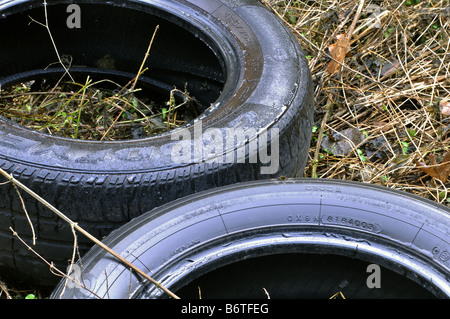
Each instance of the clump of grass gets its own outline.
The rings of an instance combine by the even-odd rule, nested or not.
[[[71,58],[65,59],[59,53],[48,25],[47,14],[47,4],[44,0],[45,24],[31,18],[31,21],[46,28],[55,50],[60,65],[64,68],[64,75],[55,83],[47,83],[47,79],[35,80],[18,84],[0,92],[0,116],[8,118],[26,127],[54,135],[76,139],[93,140],[120,140],[141,138],[159,133],[177,126],[192,118],[196,110],[193,106],[197,103],[186,92],[182,92],[176,89],[172,90],[167,100],[163,105],[159,105],[147,97],[139,98],[137,94],[140,90],[136,88],[140,76],[145,72],[144,65],[150,55],[150,51],[160,25],[156,26],[136,77],[123,86],[108,79],[93,82],[88,76],[83,84],[77,83],[71,73]],[[175,97],[175,91],[183,96],[183,102],[177,104]],[[62,82],[66,76],[70,78],[70,82]],[[36,90],[31,89],[37,86]]]
[[[147,137],[173,128],[196,116],[193,98],[186,92],[175,89],[171,91],[166,100],[157,102],[144,95],[139,95],[140,89],[129,90],[110,80],[94,81],[88,77],[84,83],[68,82],[61,82],[54,87],[47,84],[38,84],[33,81],[16,85],[0,92],[0,116],[10,119],[26,127],[53,135],[76,139],[93,140],[121,140]],[[177,102],[175,94],[183,97],[182,101]]]
[[[450,206],[449,181],[443,182],[421,171],[416,164],[417,160],[427,164],[428,154],[434,154],[439,164],[450,148],[450,117],[441,111],[440,105],[450,98],[450,60],[449,39],[450,7],[448,1],[366,1],[350,42],[351,48],[339,73],[331,75],[326,72],[331,58],[328,47],[335,42],[336,35],[348,32],[360,1],[265,1],[286,23],[297,37],[307,56],[314,82],[316,107],[313,137],[309,164],[304,175],[312,177],[345,179],[379,184],[403,190]],[[323,139],[330,139],[351,128],[364,133],[364,141],[353,145],[353,151],[345,155],[335,154],[324,148]],[[320,152],[318,160],[314,162],[314,153]],[[329,117],[322,123],[329,106]],[[324,136],[318,135],[322,126]]]

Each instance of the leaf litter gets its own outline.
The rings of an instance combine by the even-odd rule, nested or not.
[[[266,4],[281,18],[297,37],[308,59],[314,86],[315,108],[313,138],[311,142],[309,161],[304,173],[308,177],[344,179],[383,185],[408,192],[450,206],[450,184],[448,158],[450,150],[450,43],[450,3],[445,0],[430,1],[402,0],[382,1],[285,1],[265,0]]]

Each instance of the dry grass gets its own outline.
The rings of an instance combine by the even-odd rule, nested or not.
[[[347,33],[354,19],[359,1],[293,1],[265,1],[289,26],[297,37],[307,55],[314,82],[315,105],[315,131],[311,146],[310,161],[304,175],[311,177],[344,179],[379,184],[409,192],[450,206],[449,183],[445,178],[434,178],[418,168],[417,162],[430,165],[429,155],[434,155],[438,164],[434,166],[438,172],[450,168],[441,163],[443,157],[450,149],[450,117],[444,108],[450,99],[450,59],[449,42],[450,10],[449,1],[364,1],[363,9],[352,34],[350,50],[339,73],[331,75],[326,70],[331,59],[328,47],[335,42],[336,35]],[[323,127],[323,135],[318,136]]]
[[[32,91],[29,83],[22,83],[0,93],[0,115],[26,127],[52,135],[84,140],[101,140],[105,141],[122,140],[147,137],[173,128],[183,124],[188,117],[194,117],[197,110],[195,101],[185,92],[174,89],[167,96],[165,100],[156,102],[149,98],[138,89],[128,89],[108,79],[97,81],[87,78],[85,84],[73,82],[62,82],[55,86],[51,85],[42,86],[36,90]],[[184,101],[177,102],[180,98],[175,99],[175,94],[183,97]]]

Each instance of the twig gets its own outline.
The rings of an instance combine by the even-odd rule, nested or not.
[[[44,7],[45,19],[45,24],[37,21],[31,17],[30,18],[32,21],[46,28],[47,31],[51,40],[53,46],[59,62],[64,69],[65,70],[65,74],[68,74],[72,81],[72,82],[76,82],[75,81],[71,75],[65,64],[63,63],[60,55],[53,37],[51,31],[49,27],[48,20],[47,4],[46,0],[44,0],[43,3]]]
[[[132,86],[131,91],[133,91],[142,72],[144,66],[149,56],[150,52],[152,46],[157,32],[159,28],[159,26],[158,24],[155,28],[155,29],[150,42],[147,49],[146,53],[136,77],[134,81]]]
[[[267,299],[271,299],[270,295],[266,288],[263,288],[265,295],[266,293]]]
[[[24,212],[31,229],[32,235],[32,240],[34,246],[36,243],[36,237],[34,228],[31,220],[27,211],[26,206],[20,193],[18,188],[17,187],[14,183],[12,183],[15,190],[18,196],[22,206],[22,208]],[[11,182],[11,181],[12,180],[8,181]]]
[[[140,68],[136,76],[133,81],[132,86],[129,92],[133,92],[139,78],[143,72],[143,69],[146,62],[150,54],[150,51],[154,41],[157,32],[159,28],[159,24],[155,28],[155,29],[149,44],[145,55],[140,67]],[[115,124],[122,115],[125,110],[126,109],[122,108],[121,111],[114,121],[106,131],[103,135],[100,140],[102,141],[104,139]],[[120,94],[124,88],[118,93]],[[127,100],[129,101],[130,96]]]
[[[77,237],[75,229],[71,224],[71,230],[73,234],[74,239],[72,256],[70,264],[67,271],[67,278],[64,285],[60,295],[62,296],[64,293],[69,279],[70,280],[74,280],[68,275],[72,273],[74,264],[75,264],[75,259],[78,245],[77,242]]]
[[[11,295],[9,294],[8,289],[6,285],[6,284],[1,281],[0,282],[0,297],[1,295],[2,290],[5,294],[7,299],[12,299]]]
[[[24,241],[12,227],[8,227],[11,231],[13,236],[18,238],[19,240],[23,245],[40,259],[46,263],[50,268],[51,272],[59,276],[65,276],[65,274],[51,263],[49,262],[44,258],[30,246]],[[56,273],[54,272],[52,271],[56,271]]]
[[[115,257],[128,267],[132,269],[146,279],[155,285],[166,293],[170,296],[175,299],[180,299],[175,294],[163,286],[158,282],[114,251],[81,227],[41,197],[5,171],[0,168],[0,173],[9,180],[37,200],[42,204],[49,209],[59,217],[66,222],[72,227],[85,236],[97,245]]]
[[[350,41],[354,30],[358,21],[364,5],[364,0],[361,0],[356,13],[354,19],[350,28],[348,32],[347,33],[346,37],[348,41]]]
[[[78,282],[73,278],[66,274],[49,262],[31,247],[24,241],[12,227],[9,227],[13,235],[13,236],[17,237],[22,244],[35,255],[39,258],[50,267],[50,271],[55,275],[59,276],[64,277],[78,285],[100,299],[101,299],[101,297],[97,295],[93,291],[89,290],[86,286]]]
[[[314,156],[312,164],[312,168],[311,177],[315,178],[317,174],[317,169],[319,156],[322,142],[323,139],[324,129],[329,117],[330,111],[333,103],[329,97],[325,106],[326,111],[321,123],[321,126],[319,130],[317,142]]]

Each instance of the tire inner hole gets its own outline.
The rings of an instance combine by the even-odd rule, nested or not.
[[[146,138],[182,125],[193,120],[219,98],[225,84],[226,70],[223,58],[211,39],[193,26],[177,17],[150,6],[138,8],[136,4],[124,1],[122,6],[80,2],[82,17],[81,28],[67,28],[67,4],[56,4],[47,6],[47,20],[51,36],[45,27],[33,21],[46,22],[45,12],[42,6],[5,14],[0,20],[0,29],[7,30],[0,40],[2,49],[0,53],[0,116],[41,132],[68,138],[95,140],[120,140]],[[153,34],[158,25],[148,58],[145,56]],[[139,80],[134,80],[145,60]],[[52,43],[52,38],[58,50],[59,58]],[[68,75],[62,65],[68,69]]]
[[[211,271],[190,282],[176,292],[182,298],[198,299],[200,296],[205,299],[223,298],[232,299],[265,299],[269,298],[278,299],[305,299],[309,298],[322,299],[336,298],[341,299],[387,299],[434,298],[433,294],[423,287],[409,279],[380,265],[380,288],[375,287],[369,288],[367,284],[368,277],[373,273],[367,271],[368,262],[340,255],[302,254],[291,253],[257,257],[236,262]],[[374,282],[370,277],[369,282]]]

